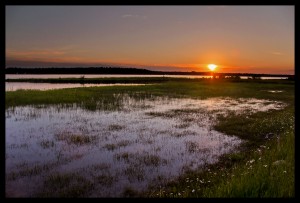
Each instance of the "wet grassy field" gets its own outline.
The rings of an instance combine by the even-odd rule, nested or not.
[[[6,125],[6,197],[26,196],[40,197],[291,197],[295,195],[294,178],[294,82],[285,80],[225,80],[203,79],[165,79],[159,82],[146,78],[149,85],[127,86],[90,87],[42,91],[24,90],[13,91],[5,93]],[[33,182],[32,187],[24,183]],[[141,77],[140,84],[146,84]],[[122,79],[113,79],[119,83]]]

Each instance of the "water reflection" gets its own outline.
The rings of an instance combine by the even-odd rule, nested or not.
[[[70,88],[83,87],[110,86],[128,86],[141,85],[145,85],[143,84],[123,84],[119,83],[111,84],[92,84],[66,83],[40,83],[20,82],[5,82],[5,91],[9,91],[24,90],[46,90],[57,89]]]
[[[131,77],[165,77],[184,78],[212,78],[212,76],[202,75],[141,75],[121,74],[97,74],[99,75],[91,74],[6,74],[5,77],[7,79],[13,79],[32,78],[41,78],[45,79],[50,78],[78,78],[82,77],[87,78],[115,78],[126,77],[124,78]]]
[[[165,97],[155,97],[138,99],[125,94],[113,96],[120,98],[121,104],[117,111],[107,111],[99,109],[95,111],[87,111],[74,104],[68,107],[58,106],[41,106],[13,107],[6,110],[6,195],[11,196],[34,196],[51,191],[52,195],[56,194],[49,185],[49,180],[53,186],[54,177],[72,177],[77,178],[85,184],[94,186],[83,194],[90,197],[119,197],[128,188],[138,191],[145,190],[150,185],[157,185],[178,176],[188,170],[193,170],[206,164],[216,162],[219,156],[232,150],[242,142],[240,139],[217,132],[212,129],[217,113],[226,114],[229,110],[241,113],[246,109],[253,112],[283,108],[283,103],[265,100],[250,99],[232,100],[228,98],[214,98],[205,100],[187,99],[172,99]]]
[[[41,78],[45,79],[50,78],[78,78],[82,77],[87,78],[110,78],[129,77],[163,77],[182,78],[212,78],[212,76],[206,75],[166,75],[168,74],[162,75],[141,75],[113,74],[63,74],[5,74],[5,78],[8,79],[13,79],[32,78]],[[260,79],[288,79],[288,77],[283,77],[277,76],[279,77],[260,77]],[[240,76],[241,79],[247,79],[250,77],[248,76]]]

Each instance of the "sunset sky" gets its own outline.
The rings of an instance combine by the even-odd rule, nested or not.
[[[6,67],[45,67],[102,66],[102,65],[145,68],[151,70],[176,71],[209,71],[206,64],[217,64],[216,72],[225,72],[287,74],[294,74],[294,49],[295,45],[294,32],[294,6],[6,6]]]

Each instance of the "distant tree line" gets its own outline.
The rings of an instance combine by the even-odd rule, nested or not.
[[[137,74],[146,75],[167,75],[165,74],[172,75],[207,75],[211,73],[207,72],[197,72],[193,71],[189,72],[182,72],[172,71],[168,72],[162,71],[153,71],[145,69],[133,68],[110,67],[57,67],[39,68],[41,67],[31,68],[9,67],[5,69],[5,74],[134,74],[139,75]]]
[[[154,71],[145,69],[133,68],[111,67],[67,67],[53,67],[43,68],[39,67],[35,68],[9,67],[5,69],[5,74],[120,74],[143,75],[213,75],[213,78],[217,78],[221,79],[226,77],[233,78],[238,78],[241,76],[246,76],[253,79],[260,79],[260,77],[287,77],[291,80],[294,80],[294,75],[264,74],[242,73],[222,73],[200,72],[193,71],[187,72],[167,71]]]

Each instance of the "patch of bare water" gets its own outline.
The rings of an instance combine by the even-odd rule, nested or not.
[[[276,93],[280,93],[284,91],[278,90],[271,90],[267,92]]]
[[[243,99],[233,100],[229,98],[213,98],[202,100],[184,98],[178,99],[172,99],[164,97],[154,97],[146,99],[135,99],[127,95],[115,95],[115,97],[122,97],[122,108],[117,111],[105,111],[101,110],[87,111],[75,105],[69,107],[53,106],[36,107],[32,106],[8,108],[5,113],[6,119],[6,195],[27,197],[36,195],[41,192],[48,191],[47,181],[52,174],[61,174],[61,176],[77,173],[84,177],[86,181],[94,185],[93,189],[84,195],[91,197],[119,197],[128,188],[138,191],[146,190],[148,186],[161,184],[179,176],[188,170],[196,169],[204,165],[218,161],[218,157],[235,149],[243,141],[236,137],[223,134],[212,129],[213,124],[217,113],[226,113],[231,110],[238,113],[264,111],[283,108],[284,104],[274,101],[251,99]]]
[[[144,84],[124,84],[120,83],[110,84],[89,84],[69,83],[40,83],[20,82],[6,82],[5,85],[5,91],[27,90],[42,90],[42,91],[46,90],[59,89],[68,88],[85,87],[89,87],[108,86],[127,86],[146,85]]]

